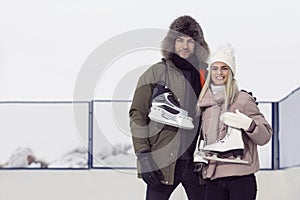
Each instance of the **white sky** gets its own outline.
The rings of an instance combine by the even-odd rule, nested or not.
[[[106,41],[117,35],[133,30],[145,28],[152,28],[167,29],[172,21],[179,16],[186,14],[190,15],[198,21],[202,27],[207,41],[212,51],[225,43],[230,42],[235,49],[237,62],[237,77],[240,88],[252,91],[259,101],[277,101],[283,98],[293,90],[300,86],[298,62],[300,43],[300,27],[298,22],[300,18],[299,3],[295,0],[278,1],[274,0],[262,0],[240,1],[236,0],[218,1],[214,0],[208,1],[140,1],[136,0],[116,1],[51,0],[46,1],[30,0],[25,1],[17,0],[0,1],[0,101],[19,100],[72,100],[76,79],[83,64],[94,50]],[[116,88],[121,80],[125,80],[128,73],[136,68],[145,67],[160,60],[159,50],[142,50],[124,55],[115,60],[112,64],[99,79],[95,99],[111,99]],[[127,89],[126,97],[130,98],[138,77],[133,77]]]
[[[300,29],[297,21],[300,17],[298,2],[294,0],[278,1],[271,0],[261,1],[257,0],[247,1],[193,1],[189,2],[175,1],[105,1],[82,1],[60,0],[44,1],[30,0],[26,1],[15,0],[11,1],[0,1],[0,100],[72,100],[74,87],[77,75],[84,62],[93,51],[104,42],[119,34],[129,31],[142,28],[159,28],[166,29],[174,19],[183,14],[188,14],[195,18],[201,24],[208,43],[212,50],[229,41],[235,48],[237,60],[237,76],[240,87],[252,91],[262,101],[276,101],[281,99],[294,89],[300,86],[299,71],[297,64],[298,53],[300,48]],[[160,58],[159,51],[152,59],[147,59],[144,64],[155,63]],[[109,90],[95,95],[95,98],[103,98],[110,97]],[[117,82],[120,77],[116,77],[111,74],[105,74],[113,82]],[[104,85],[110,84],[105,82],[99,81]],[[117,66],[117,69],[121,68],[126,66]]]

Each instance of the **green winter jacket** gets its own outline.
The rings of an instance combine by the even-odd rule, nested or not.
[[[167,79],[168,86],[175,95],[182,107],[185,95],[185,78],[181,71],[175,67],[171,60],[166,60],[166,65],[164,62],[160,62],[153,65],[140,77],[134,95],[132,104],[129,112],[130,118],[130,125],[132,136],[135,153],[150,151],[154,160],[164,176],[162,183],[172,185],[174,181],[175,166],[178,155],[181,142],[180,139],[180,135],[178,132],[178,128],[151,121],[148,116],[150,110],[152,93],[155,83],[166,80],[166,69],[168,74],[168,81]],[[139,163],[138,164],[138,172],[140,172]]]

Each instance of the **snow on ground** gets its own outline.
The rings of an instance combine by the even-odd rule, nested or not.
[[[36,153],[31,148],[27,147],[18,147],[9,158],[7,162],[1,165],[0,167],[5,168],[88,168],[88,153],[86,149],[82,147],[78,147],[71,150],[63,154],[58,158],[52,161],[42,160],[37,159]],[[93,154],[93,167],[108,167],[112,168],[125,167],[135,167],[135,156],[131,144],[127,144],[117,144],[113,146],[104,148],[97,153]]]
[[[136,167],[136,157],[133,150],[132,145],[127,143],[119,143],[115,145],[110,147],[111,148],[107,147],[106,148],[101,150],[97,153],[93,155],[93,166],[96,167],[109,167],[113,168],[122,167]]]

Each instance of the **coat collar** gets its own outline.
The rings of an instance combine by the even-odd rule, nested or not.
[[[209,107],[215,105],[222,105],[224,103],[225,97],[225,90],[221,90],[221,91],[214,95],[212,93],[210,87],[205,94],[203,98],[199,103],[198,105],[201,107]]]

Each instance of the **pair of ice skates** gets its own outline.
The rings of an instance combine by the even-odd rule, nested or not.
[[[188,112],[185,110],[180,108],[180,105],[172,91],[166,86],[163,84],[157,84],[153,91],[152,104],[149,115],[148,115],[151,120],[161,123],[180,128],[185,129],[193,129],[194,127],[192,118],[188,116]]]
[[[242,133],[240,129],[238,129],[228,126],[227,135],[226,133],[225,137],[212,144],[206,145],[204,146],[204,140],[198,141],[198,145],[196,150],[194,154],[194,162],[196,163],[200,163],[207,164],[208,160],[224,162],[233,163],[248,164],[248,161],[242,160],[243,153],[244,147],[244,143],[242,137]],[[230,156],[233,155],[233,158],[228,156]]]
[[[175,96],[169,88],[163,84],[156,84],[153,93],[152,100],[152,104],[149,115],[148,115],[151,120],[168,125],[185,129],[193,129],[194,127],[192,118],[188,116],[188,112],[185,110],[180,108],[179,102],[177,101]],[[198,146],[194,156],[194,162],[207,164],[208,160],[212,160],[224,162],[237,163],[248,164],[248,162],[240,158],[243,156],[244,144],[242,138],[242,134],[241,130],[228,126],[227,134],[224,138],[219,140],[215,143],[208,145],[204,145],[204,140],[198,142]],[[228,154],[233,155],[234,158],[228,158]]]

